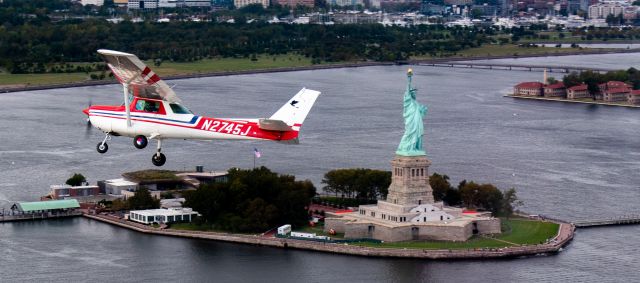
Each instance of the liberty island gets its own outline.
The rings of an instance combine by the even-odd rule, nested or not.
[[[431,163],[427,158],[423,145],[424,126],[423,119],[427,112],[427,107],[417,102],[416,97],[417,90],[412,87],[413,72],[410,68],[407,74],[407,86],[403,99],[403,112],[405,131],[396,152],[396,157],[391,161],[392,171],[392,180],[386,200],[381,200],[375,205],[361,205],[356,212],[345,214],[330,214],[325,220],[325,231],[331,230],[345,234],[345,238],[369,238],[391,242],[414,240],[464,241],[477,234],[501,234],[501,228],[500,219],[492,217],[490,212],[466,211],[462,208],[444,206],[444,202],[435,202],[432,189],[429,183],[429,167]]]

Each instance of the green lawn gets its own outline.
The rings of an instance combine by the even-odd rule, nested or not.
[[[161,76],[184,74],[189,74],[209,72],[266,69],[290,67],[312,66],[311,59],[297,54],[275,55],[269,55],[265,54],[256,56],[257,61],[252,61],[251,58],[225,58],[205,59],[193,62],[172,62],[168,61],[162,62],[160,66],[155,66],[151,60],[146,62],[155,72]],[[0,71],[0,86],[8,86],[13,85],[17,86],[32,85],[55,84],[85,81],[90,79],[89,75],[85,73],[58,73],[36,74],[11,74],[4,71]],[[69,63],[75,65],[86,65],[94,63]]]
[[[336,233],[336,235],[331,235],[323,231],[324,229],[324,224],[322,223],[318,223],[317,225],[313,227],[309,226],[301,227],[302,228],[297,228],[292,231],[296,232],[315,233],[317,234],[315,235],[323,236],[327,236],[332,238],[333,239],[340,239],[344,238],[344,233]]]
[[[509,219],[511,220],[502,219],[503,225],[503,233],[493,238],[477,236],[475,236],[465,242],[429,241],[413,241],[389,243],[382,243],[378,244],[365,242],[361,243],[355,243],[355,245],[383,248],[403,248],[426,249],[464,249],[487,248],[498,248],[514,246],[514,244],[523,245],[537,244],[543,242],[557,234],[559,227],[556,223],[518,219]],[[515,243],[510,244],[506,242]]]
[[[558,54],[572,52],[578,52],[582,49],[570,48],[540,47],[519,47],[518,45],[510,44],[501,45],[487,44],[480,47],[467,49],[457,52],[457,54],[449,56],[448,58],[454,58],[469,57],[467,58],[490,56],[522,56],[544,54]],[[423,56],[418,56],[411,59],[428,59],[439,58],[441,57]],[[599,49],[591,48],[587,50],[605,50],[603,49]]]
[[[89,75],[82,73],[58,73],[36,74],[11,74],[4,72],[0,72],[0,86],[6,86],[13,85],[17,86],[32,85],[55,84],[67,83],[74,82],[84,81],[89,79]]]
[[[312,65],[310,58],[295,54],[289,54],[287,55],[261,55],[257,56],[258,61],[253,61],[249,58],[227,58],[205,59],[193,62],[171,62],[165,61],[159,66],[154,66],[152,62],[146,62],[153,70],[161,76],[166,75],[186,74],[206,72],[227,71],[232,71],[275,68],[308,66]]]

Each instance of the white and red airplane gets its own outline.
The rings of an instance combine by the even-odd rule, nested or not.
[[[107,141],[113,136],[124,136],[133,138],[134,146],[139,149],[145,148],[150,140],[157,140],[157,151],[152,158],[152,163],[157,166],[163,166],[166,161],[165,155],[161,153],[162,141],[168,139],[189,139],[208,140],[223,139],[246,140],[268,140],[298,144],[298,135],[303,122],[321,92],[303,88],[269,118],[242,119],[238,118],[215,118],[195,115],[182,104],[172,89],[135,55],[116,51],[102,49],[97,52],[103,56],[114,75],[122,85],[124,104],[119,106],[93,105],[83,110],[92,126],[103,131],[106,135],[102,142],[98,143],[97,148],[98,153],[106,153],[108,149]]]

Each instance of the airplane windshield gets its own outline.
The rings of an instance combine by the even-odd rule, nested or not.
[[[193,114],[190,110],[183,106],[179,104],[175,103],[170,103],[170,107],[175,114]]]

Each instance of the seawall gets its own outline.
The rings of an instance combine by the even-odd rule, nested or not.
[[[630,53],[639,53],[640,49],[600,50],[582,50],[573,52],[530,54],[517,56],[511,55],[497,55],[466,57],[451,57],[420,59],[415,59],[399,62],[380,62],[370,61],[330,64],[323,64],[307,66],[260,69],[232,71],[224,71],[206,72],[163,76],[163,80],[170,80],[209,77],[239,75],[284,72],[346,68],[377,66],[385,66],[401,64],[440,63],[456,61],[466,61],[496,59],[506,59],[544,57],[603,54]],[[79,82],[56,84],[36,85],[0,86],[0,93],[28,91],[91,86],[118,84],[117,80],[113,79],[111,80],[91,80]]]
[[[322,252],[361,256],[405,258],[440,259],[475,259],[498,258],[507,258],[541,254],[551,254],[556,253],[573,239],[575,227],[568,223],[561,223],[557,235],[550,241],[544,244],[493,249],[481,249],[443,250],[374,248],[342,244],[328,243],[290,239],[266,237],[258,235],[248,235],[214,232],[190,231],[155,228],[108,216],[84,214],[84,217],[143,233],[186,238],[214,240],[235,243],[284,248],[289,248]]]

